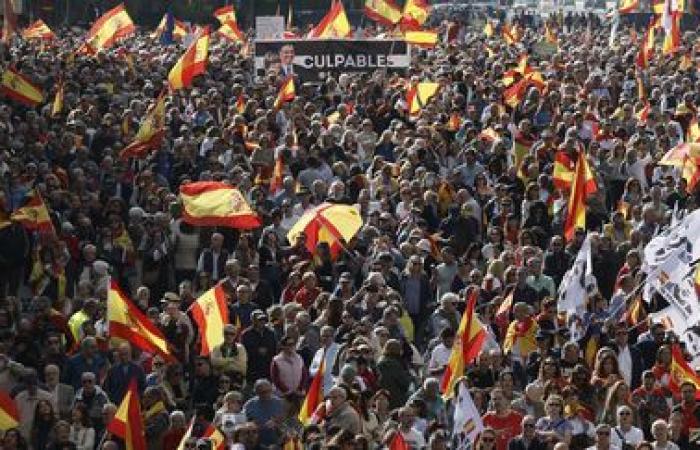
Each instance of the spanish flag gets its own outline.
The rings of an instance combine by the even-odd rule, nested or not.
[[[0,391],[0,431],[6,431],[10,429],[18,427],[20,418],[19,411],[13,398],[5,391]]]
[[[172,90],[182,89],[190,86],[193,80],[196,76],[205,72],[208,60],[209,43],[210,37],[209,32],[209,28],[205,27],[201,34],[196,38],[170,71],[168,78],[169,84]]]
[[[700,180],[700,158],[692,157],[688,156],[684,158],[681,177],[686,181],[687,185],[687,192],[692,193]]]
[[[406,102],[407,100],[409,114],[413,116],[417,115],[428,102],[439,90],[439,84],[434,82],[420,82],[409,88],[406,93]]]
[[[524,53],[519,56],[516,68],[509,70],[505,72],[502,79],[504,86],[508,87],[514,83],[520,78],[529,73],[533,71],[528,64],[528,57],[527,53]]]
[[[621,14],[627,14],[631,13],[636,12],[639,7],[639,0],[621,0],[620,4],[617,11]]]
[[[49,233],[56,234],[47,208],[38,190],[32,189],[25,194],[23,205],[15,210],[10,217],[13,221],[19,222],[28,230],[33,231],[37,231],[41,233]]]
[[[120,159],[125,160],[132,158],[143,158],[147,155],[149,150],[159,148],[165,135],[165,92],[162,91],[155,103],[148,112],[141,123],[138,131],[133,142],[123,149],[120,153]]]
[[[90,49],[94,52],[111,47],[117,40],[122,39],[129,36],[135,32],[135,26],[133,22],[125,8],[123,3],[109,11],[102,16],[96,21],[87,34],[86,41]]]
[[[174,362],[176,361],[170,350],[169,345],[162,333],[150,319],[144,315],[120,289],[116,281],[111,279],[107,301],[107,319],[109,334],[112,338],[122,339],[131,343],[143,351],[155,355],[160,355],[167,361]]]
[[[204,432],[202,437],[207,438],[211,441],[213,450],[224,450],[226,441],[226,439],[222,432],[217,429],[213,424],[209,424],[207,428]]]
[[[525,158],[529,153],[532,146],[535,142],[522,135],[519,131],[514,137],[512,147],[512,151],[514,164],[517,171],[521,171],[521,166]]]
[[[186,184],[180,187],[180,194],[183,204],[183,220],[187,223],[197,226],[223,226],[241,229],[251,229],[259,227],[261,222],[257,214],[252,210],[243,196],[238,189],[221,182],[209,182],[205,181]]]
[[[232,22],[236,23],[237,21],[235,9],[232,5],[228,5],[230,6],[225,6],[215,10],[213,14],[216,19],[223,25],[227,23]]]
[[[60,115],[63,110],[65,90],[65,84],[63,80],[60,80],[57,85],[55,96],[53,101],[52,106],[51,116],[55,118]]]
[[[585,229],[586,223],[586,198],[597,191],[597,186],[583,151],[580,151],[576,165],[574,178],[568,203],[567,214],[564,227],[564,233],[566,241],[572,241],[576,228],[581,228]]]
[[[46,24],[43,20],[39,19],[32,24],[23,31],[22,37],[27,40],[34,39],[51,40],[56,38],[55,34],[52,31]]]
[[[642,69],[648,67],[650,59],[653,55],[653,51],[655,42],[655,30],[656,22],[652,19],[649,24],[647,29],[641,42],[640,50],[636,59],[636,66]]]
[[[236,22],[231,21],[221,25],[221,26],[217,31],[220,35],[231,41],[236,42],[245,42],[245,35],[239,28]]]
[[[345,38],[351,35],[352,30],[343,5],[341,0],[333,0],[330,10],[317,26],[313,28],[309,34],[309,37],[314,38]]]
[[[282,450],[304,450],[304,446],[301,439],[298,435],[288,436],[283,445]]]
[[[682,13],[678,12],[673,12],[671,15],[671,25],[670,30],[667,30],[664,38],[663,47],[662,51],[663,55],[669,55],[677,52],[680,48],[681,43],[680,24]]]
[[[484,27],[483,31],[486,37],[492,37],[494,33],[494,29],[493,25],[490,20],[487,19],[485,24]]]
[[[43,102],[44,98],[43,92],[41,88],[35,85],[27,78],[10,66],[3,73],[0,89],[5,96],[13,100],[31,107],[35,107]]]
[[[189,310],[198,327],[201,340],[201,347],[200,354],[206,356],[210,354],[214,347],[221,345],[224,341],[224,326],[229,323],[228,310],[225,293],[221,285],[219,283],[204,293],[191,305]]]
[[[419,46],[425,48],[433,48],[437,45],[438,41],[438,34],[436,31],[424,30],[417,31],[405,31],[404,38],[407,43]]]
[[[122,439],[126,450],[147,450],[144,432],[144,427],[140,404],[136,379],[133,377],[129,384],[128,390],[121,402],[114,417],[107,426],[107,430],[114,435]]]
[[[495,322],[499,329],[502,337],[504,336],[510,322],[510,317],[513,305],[513,298],[514,290],[510,290],[512,291],[504,298],[494,316]]]
[[[531,86],[535,86],[540,91],[544,86],[544,81],[540,72],[531,72],[524,76],[523,78],[506,89],[503,94],[503,99],[506,104],[512,108],[516,108],[522,101],[527,93],[528,88]]]
[[[649,102],[647,101],[646,101],[642,109],[636,113],[636,117],[638,121],[645,123],[647,123],[649,114],[651,110],[651,106]]]
[[[364,11],[366,16],[382,25],[389,27],[396,25],[402,19],[402,13],[400,7],[392,0],[366,0],[365,2]]]
[[[276,99],[274,103],[274,108],[277,110],[281,109],[284,103],[293,101],[295,99],[296,95],[294,80],[294,78],[290,76],[283,83],[279,91]]]
[[[174,19],[174,26],[172,34],[173,38],[178,39],[182,39],[187,36],[188,32],[188,28],[186,24],[180,20]],[[158,26],[152,34],[151,37],[156,38],[160,37],[165,31],[167,26],[167,18],[168,14],[166,13],[163,17]]]
[[[454,343],[452,347],[450,357],[441,382],[441,391],[444,398],[452,398],[456,382],[464,373],[467,366],[477,357],[480,352],[486,337],[486,333],[483,325],[479,320],[475,311],[476,304],[478,296],[478,289],[473,289],[469,295],[464,313],[463,313]]]
[[[430,6],[426,0],[407,0],[404,6],[402,17],[400,22],[403,29],[419,29],[427,20],[430,14]]]
[[[321,364],[310,385],[298,416],[299,421],[305,426],[307,426],[318,422],[320,418],[315,414],[318,408],[323,402],[323,381],[326,368],[325,367],[325,353],[321,358]]]
[[[669,390],[677,396],[680,392],[681,384],[686,381],[689,381],[694,384],[700,390],[700,376],[693,370],[685,359],[681,348],[679,344],[674,344],[672,347],[672,356],[670,370]]]

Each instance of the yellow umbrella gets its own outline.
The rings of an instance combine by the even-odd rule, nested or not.
[[[290,243],[294,242],[299,234],[304,233],[306,237],[306,246],[310,253],[314,253],[318,244],[324,242],[329,244],[333,258],[339,254],[343,247],[340,242],[340,238],[346,242],[350,241],[360,229],[364,223],[356,207],[340,204],[324,203],[305,213],[297,222],[288,233],[287,237]]]

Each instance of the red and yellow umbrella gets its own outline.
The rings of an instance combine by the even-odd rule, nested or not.
[[[313,255],[318,244],[323,242],[328,243],[333,258],[337,257],[343,247],[340,240],[349,242],[361,228],[364,223],[356,207],[340,204],[324,203],[305,213],[297,222],[288,233],[287,237],[290,243],[294,242],[299,234],[304,233],[306,237],[306,247]]]

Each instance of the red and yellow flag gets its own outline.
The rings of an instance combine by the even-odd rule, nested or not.
[[[223,25],[227,23],[232,22],[236,23],[237,21],[235,9],[232,5],[228,5],[230,6],[225,6],[215,10],[213,14],[216,19]]]
[[[43,20],[39,19],[25,29],[22,34],[22,37],[27,40],[34,39],[51,40],[57,38],[53,32],[46,24]]]
[[[103,15],[95,22],[87,34],[85,42],[93,52],[111,47],[117,41],[131,35],[135,32],[135,26],[133,22],[125,8],[124,4],[120,4]]]
[[[155,355],[160,355],[167,361],[175,362],[176,360],[170,350],[169,345],[162,333],[143,312],[142,313],[121,290],[115,280],[111,279],[107,301],[107,319],[109,334],[112,338],[122,339],[131,343],[143,351]]]
[[[466,308],[463,314],[451,352],[448,364],[443,375],[441,383],[441,391],[445,398],[451,398],[454,393],[454,387],[457,381],[464,373],[467,366],[477,357],[480,352],[486,337],[486,333],[483,325],[479,320],[475,311],[475,308],[478,296],[478,289],[473,289],[468,298]]]
[[[211,182],[206,181],[186,184],[180,187],[180,194],[183,204],[183,220],[187,223],[197,226],[222,226],[243,229],[252,229],[261,226],[261,221],[257,214],[252,210],[243,196],[238,189],[221,182]]]
[[[575,171],[575,162],[570,158],[568,154],[563,151],[556,151],[553,171],[553,184],[559,189],[568,190],[573,182]]]
[[[508,23],[504,23],[502,27],[501,33],[504,40],[507,45],[512,45],[517,44],[518,40],[516,32],[512,26]]]
[[[408,106],[408,111],[410,116],[416,116],[421,110],[438,91],[440,87],[439,83],[431,82],[420,82],[415,84],[408,89],[406,93],[406,99]]]
[[[631,13],[636,12],[639,6],[639,0],[622,0],[618,8],[618,12],[621,14],[627,14]]]
[[[541,91],[545,87],[544,80],[540,72],[532,72],[527,74],[520,80],[509,87],[504,91],[503,96],[504,103],[512,108],[516,108],[524,99],[528,89],[531,85]]]
[[[188,32],[188,26],[183,22],[179,20],[175,19],[174,21],[173,36],[174,39],[183,39],[187,36]],[[155,30],[151,35],[152,38],[159,38],[166,29],[167,25],[167,13],[166,13]]]
[[[663,55],[668,55],[672,54],[676,52],[680,49],[681,41],[680,23],[682,15],[682,13],[678,12],[673,12],[671,15],[671,28],[666,33],[664,39],[662,51]]]
[[[298,416],[299,421],[305,426],[312,424],[317,422],[319,418],[315,415],[318,407],[323,403],[323,381],[325,373],[325,352],[321,357],[321,364],[310,385]]]
[[[37,231],[41,233],[49,233],[56,234],[47,208],[40,194],[37,190],[33,189],[28,191],[24,198],[23,205],[16,209],[10,216],[11,220],[21,223],[27,230],[33,231]]]
[[[404,38],[407,43],[419,46],[425,48],[434,48],[438,43],[439,37],[436,31],[427,30],[423,30],[413,31],[409,30],[404,33]]]
[[[43,102],[44,98],[43,92],[41,88],[35,85],[27,78],[10,66],[3,73],[0,89],[5,96],[13,100],[31,107],[35,107]]]
[[[643,69],[649,66],[649,62],[653,55],[655,40],[655,32],[656,22],[653,18],[649,24],[642,40],[636,62],[637,67]]]
[[[649,102],[647,101],[646,101],[642,109],[637,112],[636,115],[637,120],[644,123],[647,123],[649,114],[651,110],[651,106]]]
[[[284,103],[293,101],[296,97],[296,93],[295,89],[294,78],[290,76],[283,83],[279,91],[276,99],[274,103],[274,108],[278,110],[281,109]]]
[[[565,239],[570,242],[574,237],[575,231],[578,227],[585,229],[586,223],[586,198],[597,191],[597,186],[583,151],[580,151],[576,165],[574,178],[568,203],[567,215],[565,220],[564,231]]]
[[[13,398],[5,391],[0,391],[0,431],[6,431],[10,429],[18,427],[20,419],[19,411]]]
[[[700,390],[700,376],[693,370],[685,359],[681,348],[679,344],[674,344],[672,347],[672,358],[669,373],[670,371],[669,390],[674,394],[679,395],[682,382],[690,381]]]
[[[221,26],[217,31],[220,35],[229,40],[235,42],[245,42],[245,35],[239,28],[236,22],[230,21],[221,25]]]
[[[237,98],[235,105],[236,109],[236,110],[239,114],[243,114],[245,111],[245,100],[242,94],[240,94]]]
[[[352,32],[348,18],[341,0],[333,0],[330,10],[317,26],[313,28],[309,34],[309,37],[314,38],[347,38]]]
[[[63,110],[65,91],[65,82],[62,80],[60,80],[57,85],[55,96],[52,104],[51,117],[56,117],[61,114]]]
[[[226,439],[222,432],[217,429],[213,424],[209,424],[202,437],[204,438],[208,438],[211,442],[213,450],[224,450],[226,442]]]
[[[366,0],[364,8],[365,15],[371,19],[385,26],[390,27],[396,25],[402,19],[402,13],[400,7],[392,0]]]
[[[205,72],[208,60],[209,44],[210,37],[209,32],[209,28],[205,27],[197,39],[196,38],[170,71],[168,78],[169,84],[172,90],[182,89],[190,86],[193,80],[196,76]]]
[[[683,161],[682,171],[681,176],[686,181],[687,185],[687,192],[692,193],[700,180],[700,158],[688,156],[686,156]]]
[[[144,431],[144,425],[142,416],[136,379],[132,378],[127,391],[114,417],[107,426],[107,430],[124,441],[126,450],[147,450]]]
[[[520,174],[522,167],[521,167],[526,156],[529,154],[530,150],[534,143],[533,141],[519,132],[514,136],[512,148],[513,160],[516,169]]]
[[[191,314],[198,327],[201,340],[201,355],[208,356],[214,348],[224,342],[224,326],[229,323],[228,312],[228,308],[226,302],[226,296],[222,286],[218,284],[202,294],[190,307]]]
[[[419,29],[427,20],[431,12],[431,8],[427,0],[407,0],[404,6],[402,17],[400,21],[401,26],[404,30],[409,29]]]
[[[133,142],[123,149],[120,153],[120,159],[125,160],[132,158],[145,158],[150,150],[159,148],[165,135],[165,92],[161,92],[155,103],[148,112],[141,123],[138,131]]]

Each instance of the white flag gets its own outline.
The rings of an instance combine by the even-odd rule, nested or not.
[[[583,316],[587,297],[593,295],[596,291],[596,279],[592,272],[590,236],[587,236],[582,245],[571,268],[565,274],[560,285],[558,295],[558,311],[567,313],[569,317],[574,316]]]
[[[458,393],[456,400],[454,415],[454,425],[453,434],[461,434],[460,441],[465,442],[473,442],[479,434],[484,428],[481,416],[476,407],[464,382],[460,382]]]

